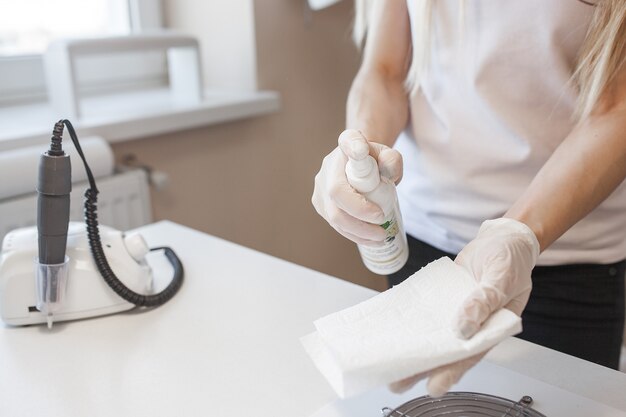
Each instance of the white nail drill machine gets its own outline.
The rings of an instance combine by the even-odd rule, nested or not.
[[[136,307],[154,307],[165,303],[175,295],[183,282],[183,268],[175,253],[167,247],[149,249],[140,234],[126,234],[97,224],[97,188],[73,127],[67,119],[55,123],[50,149],[41,156],[39,167],[37,221],[37,226],[15,230],[5,235],[0,256],[0,315],[5,323],[12,325],[47,323],[50,328],[53,322],[86,318],[119,312]],[[85,193],[85,223],[69,222],[69,197],[71,189],[71,170],[69,156],[62,150],[62,135],[65,125],[85,166],[90,186]],[[152,250],[162,250],[174,268],[174,277],[164,290],[152,295],[152,272],[144,257]]]

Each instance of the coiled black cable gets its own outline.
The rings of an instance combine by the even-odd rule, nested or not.
[[[163,304],[171,299],[179,290],[183,281],[184,270],[181,262],[173,250],[168,247],[151,248],[151,251],[162,250],[174,269],[174,275],[167,287],[157,294],[146,295],[137,293],[127,287],[120,281],[112,270],[106,258],[99,233],[97,214],[97,196],[99,192],[96,186],[95,180],[86,160],[75,131],[70,121],[63,119],[56,123],[53,133],[52,141],[60,143],[64,124],[68,130],[73,143],[84,165],[90,186],[85,192],[84,213],[88,239],[92,255],[98,270],[111,289],[123,299],[137,306],[144,307],[155,307]]]

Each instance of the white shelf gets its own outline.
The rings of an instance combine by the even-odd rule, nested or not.
[[[205,91],[202,102],[192,105],[178,105],[174,103],[167,88],[162,88],[85,98],[81,100],[83,115],[80,120],[72,120],[80,136],[98,135],[110,142],[118,142],[172,132],[276,112],[280,107],[280,96],[277,92],[269,91],[239,92],[225,92]],[[48,141],[54,124],[59,118],[47,103],[39,103],[0,108],[0,151],[42,143]]]

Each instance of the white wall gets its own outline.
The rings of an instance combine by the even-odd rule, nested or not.
[[[195,36],[200,40],[201,48],[204,82],[206,88],[244,91],[255,90],[257,86],[256,73],[256,65],[254,11],[252,0],[165,0],[164,6],[166,26]]]

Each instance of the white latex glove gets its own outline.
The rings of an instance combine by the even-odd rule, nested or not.
[[[350,186],[345,175],[345,167],[349,157],[360,159],[368,153],[377,161],[380,173],[397,184],[402,178],[402,158],[399,152],[385,145],[373,142],[368,142],[359,131],[349,129],[341,133],[338,140],[338,147],[325,157],[320,170],[315,178],[315,184],[312,202],[317,212],[338,232],[345,237],[359,244],[374,245],[380,244],[386,237],[386,231],[379,226],[384,220],[384,214],[379,206],[369,201]]]
[[[468,244],[458,255],[455,262],[465,268],[475,278],[480,286],[463,302],[453,325],[459,336],[466,339],[474,335],[486,319],[493,313],[503,307],[508,309],[520,316],[527,303],[532,288],[531,273],[540,252],[540,245],[535,235],[529,227],[513,219],[501,218],[487,221],[481,225],[477,237]],[[487,351],[473,357],[414,376],[390,385],[390,389],[395,392],[402,392],[410,388],[421,379],[428,377],[427,390],[429,395],[437,397],[445,394],[453,385],[459,381],[463,374],[481,360]]]

